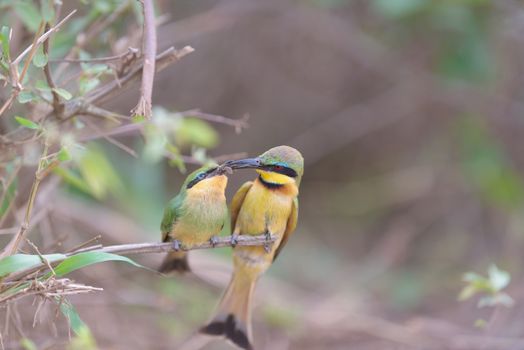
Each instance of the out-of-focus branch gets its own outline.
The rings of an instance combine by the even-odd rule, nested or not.
[[[12,63],[16,65],[34,48],[32,47],[37,46],[41,44],[49,38],[54,32],[58,31],[63,24],[72,16],[76,13],[77,10],[75,9],[64,18],[58,23],[43,34],[36,40],[36,42],[31,45],[24,50]]]
[[[144,22],[143,27],[143,45],[144,61],[142,73],[142,81],[140,98],[138,104],[132,111],[134,116],[143,116],[147,119],[150,119],[152,115],[152,95],[155,70],[157,43],[156,26],[155,21],[153,0],[141,0],[143,11]]]
[[[106,101],[111,98],[120,93],[138,79],[144,67],[140,65],[121,78],[110,82],[95,90],[86,96],[84,105],[92,104],[97,102]],[[188,54],[194,51],[193,47],[187,46],[179,50],[176,50],[172,47],[168,49],[156,56],[156,67],[157,73],[171,64],[179,60]],[[69,102],[70,111],[66,112],[66,116],[71,116],[81,111],[82,101],[75,100]]]
[[[189,117],[193,117],[212,122],[228,125],[234,127],[236,133],[240,133],[244,129],[248,127],[249,114],[245,114],[242,118],[237,119],[233,119],[218,115],[201,112],[198,108],[193,110],[189,110],[181,113],[183,115]]]
[[[51,89],[51,91],[53,98],[53,107],[54,111],[57,115],[61,115],[63,112],[63,105],[60,101],[60,96],[55,92],[56,85],[53,80],[52,75],[50,69],[49,62],[43,67],[46,80],[48,85]],[[44,41],[43,46],[43,53],[49,57],[49,38]],[[49,31],[50,27],[48,22],[45,27],[45,31]]]
[[[35,174],[35,178],[31,188],[28,201],[26,206],[24,218],[16,234],[7,245],[0,254],[0,259],[12,255],[16,253],[20,244],[25,237],[31,218],[36,195],[41,182],[58,163],[56,162],[46,163],[48,147],[47,142],[44,146],[44,150],[39,162],[38,168]]]
[[[18,57],[9,64],[10,68],[10,79],[13,90],[10,96],[0,108],[0,116],[7,110],[8,110],[22,89],[21,83],[26,73],[33,56],[35,53],[38,46],[48,40],[51,35],[60,29],[60,27],[77,11],[74,10],[54,26],[50,28],[41,35],[40,34],[44,27],[43,23],[37,33],[35,39],[31,45],[26,48],[23,52],[18,55]],[[18,65],[24,57],[29,54],[29,57],[28,57],[20,75],[18,75]]]

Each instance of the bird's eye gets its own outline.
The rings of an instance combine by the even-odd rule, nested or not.
[[[275,165],[274,168],[274,169],[278,171],[283,170],[283,166],[279,165]]]
[[[197,178],[201,180],[205,178],[206,177],[206,173],[201,173],[199,174],[198,174]]]

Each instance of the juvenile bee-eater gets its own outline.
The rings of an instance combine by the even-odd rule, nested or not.
[[[298,214],[298,202],[297,197],[304,166],[303,157],[297,150],[288,146],[279,146],[269,150],[258,157],[228,162],[227,165],[234,169],[243,168],[255,168],[259,176],[254,181],[246,182],[236,193],[231,204],[231,219],[233,235],[259,235],[263,233],[277,236],[276,240],[270,248],[261,246],[236,246],[233,251],[234,273],[220,303],[216,314],[208,324],[201,329],[202,333],[211,335],[224,336],[235,345],[243,349],[249,350],[253,349],[251,318],[251,301],[257,280],[270,266],[280,253],[296,227]]]
[[[224,174],[225,170],[215,165],[206,165],[195,171],[188,176],[182,186],[179,193],[169,202],[165,210],[161,226],[162,238],[163,242],[173,241],[176,248],[182,245],[191,245],[209,241],[213,242],[222,229],[228,214],[225,193],[228,178]],[[190,271],[187,259],[187,253],[183,251],[175,251],[168,254],[159,268],[160,272],[165,273],[173,271],[184,272]]]

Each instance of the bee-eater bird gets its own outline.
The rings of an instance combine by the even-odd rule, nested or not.
[[[275,235],[277,239],[270,248],[262,246],[238,246],[234,248],[233,255],[234,269],[232,278],[221,300],[216,314],[207,325],[201,329],[201,333],[225,337],[238,347],[248,350],[253,349],[251,318],[251,301],[257,280],[270,266],[280,253],[296,227],[298,214],[298,199],[299,185],[303,174],[304,162],[302,155],[295,149],[288,146],[279,146],[269,150],[258,157],[228,162],[225,164],[233,169],[244,168],[255,168],[259,176],[254,181],[246,182],[233,197],[230,210],[233,235]]]
[[[177,250],[182,245],[192,245],[209,241],[213,243],[223,227],[228,215],[225,193],[227,182],[224,168],[213,165],[204,166],[190,174],[186,179],[177,195],[167,204],[161,224],[162,240],[166,242],[172,241]],[[159,268],[159,272],[166,273],[173,271],[184,272],[190,271],[187,259],[187,252],[182,251],[173,251],[168,254]]]

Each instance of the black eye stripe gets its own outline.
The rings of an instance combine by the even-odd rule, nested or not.
[[[274,172],[288,176],[293,178],[298,176],[298,175],[295,170],[291,169],[291,168],[279,165],[269,165],[265,167],[266,170]]]

